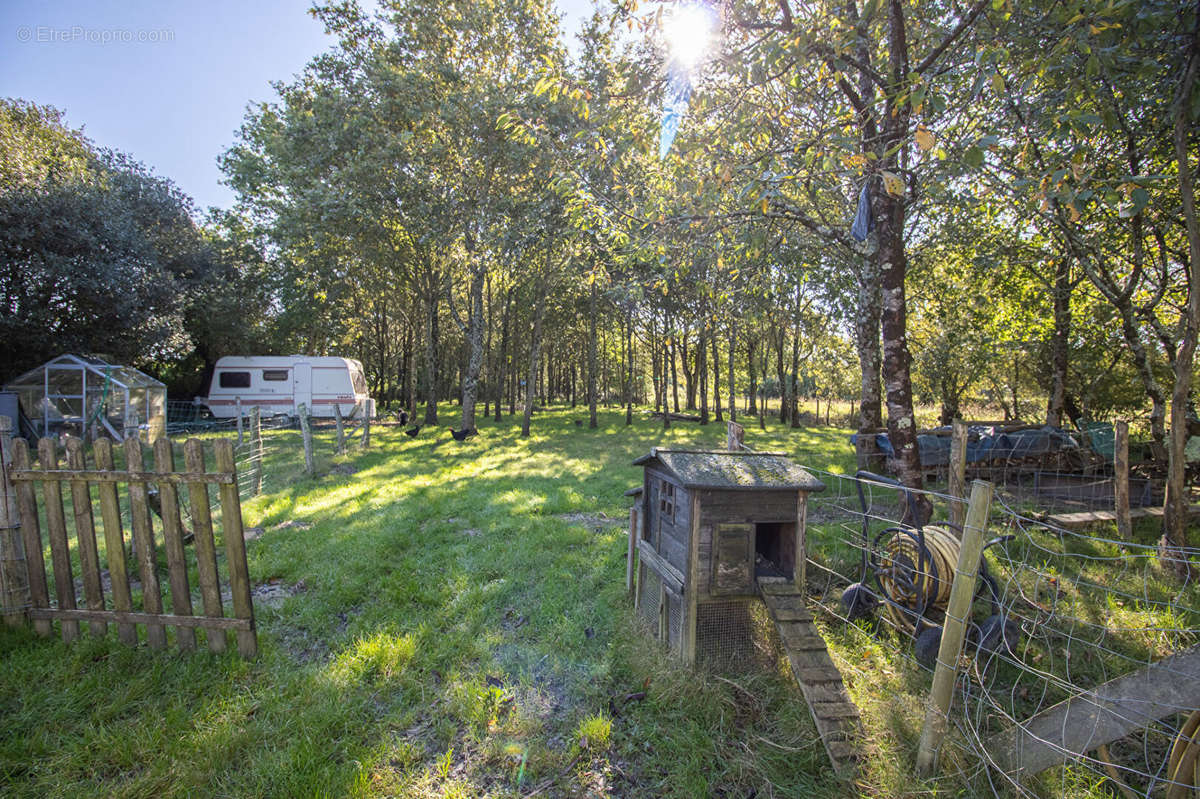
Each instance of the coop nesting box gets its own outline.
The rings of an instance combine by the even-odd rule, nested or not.
[[[635,603],[638,611],[679,656],[690,665],[698,659],[730,664],[748,663],[763,652],[763,640],[771,626],[759,597],[762,584],[790,584],[801,594],[804,582],[806,505],[808,493],[824,490],[825,485],[782,453],[671,450],[658,448],[633,462],[644,467],[644,478],[640,493],[637,550],[639,555]]]

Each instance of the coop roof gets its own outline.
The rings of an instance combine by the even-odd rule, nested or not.
[[[796,489],[808,491],[822,491],[825,485],[803,468],[794,463],[785,453],[770,452],[689,451],[654,448],[650,453],[635,460],[634,465],[658,465],[674,475],[684,487],[738,490],[769,489]]]

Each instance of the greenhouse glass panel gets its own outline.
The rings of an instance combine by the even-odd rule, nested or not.
[[[161,436],[165,424],[166,389],[162,383],[129,366],[110,364],[99,359],[69,355],[60,356],[10,382],[5,388],[17,394],[21,412],[20,429],[25,435],[36,436],[70,435],[91,437],[106,435],[118,440],[144,432],[149,443]]]

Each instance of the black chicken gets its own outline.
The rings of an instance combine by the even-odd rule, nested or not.
[[[402,409],[398,412],[397,417],[398,422],[402,427],[408,423],[408,415],[407,411]]]
[[[415,438],[419,434],[421,427],[420,425],[416,425],[406,430],[405,429],[405,434],[411,438]]]
[[[449,427],[453,440],[461,442],[477,434],[477,430],[474,428],[468,428],[461,430],[455,430]]]

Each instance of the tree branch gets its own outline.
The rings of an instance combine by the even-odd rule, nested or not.
[[[973,24],[976,19],[986,8],[991,0],[980,0],[967,15],[961,19],[956,27],[915,67],[914,72],[922,74],[933,65],[946,49],[968,28]]]

